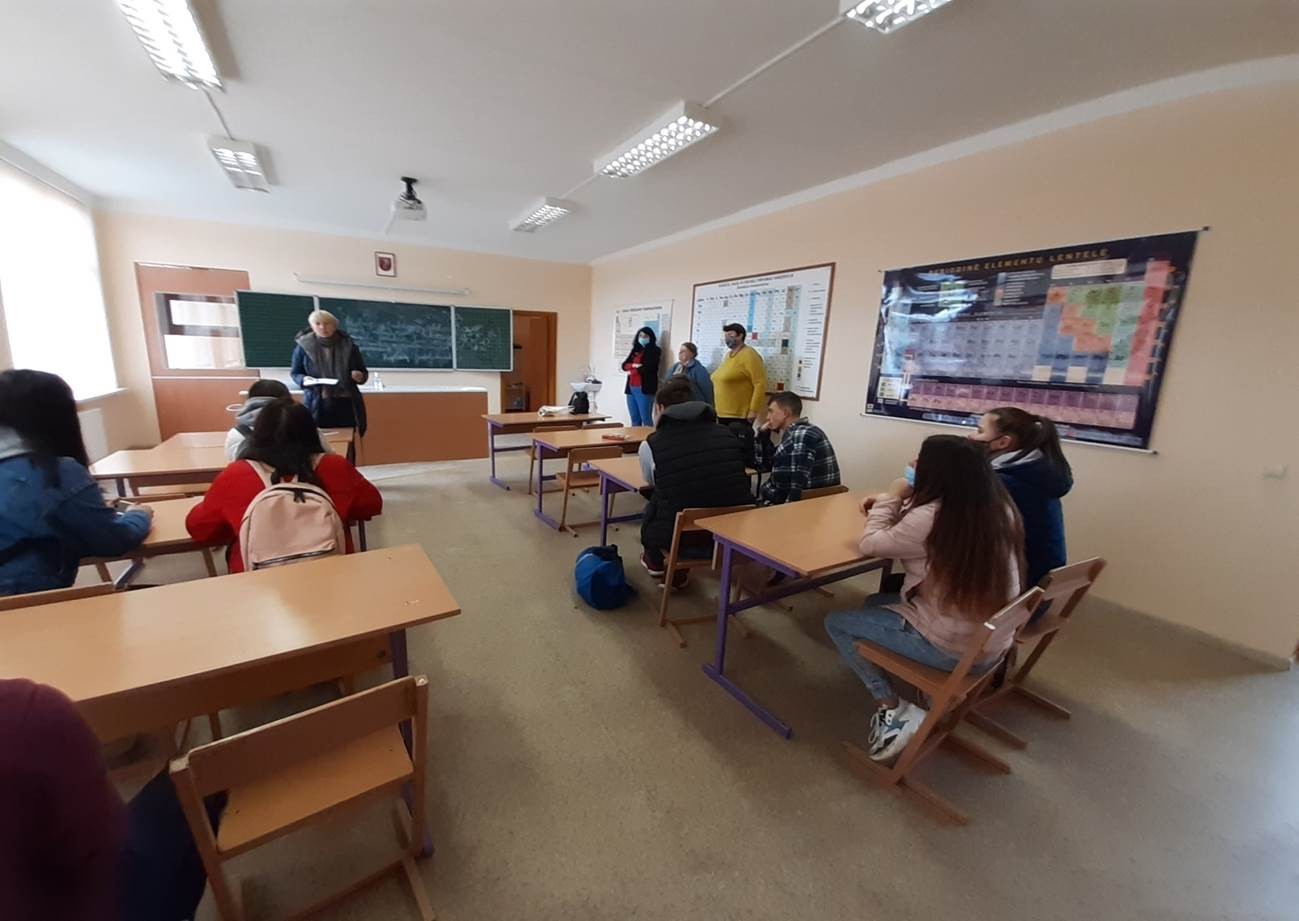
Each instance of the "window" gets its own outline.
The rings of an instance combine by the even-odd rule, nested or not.
[[[68,382],[79,400],[110,392],[118,386],[109,339],[92,215],[86,206],[6,162],[0,160],[0,312],[6,328],[12,366],[19,368],[32,368],[57,373]]]
[[[243,369],[244,361],[236,301],[231,297],[165,293],[156,293],[155,298],[156,317],[166,365],[169,370]]]

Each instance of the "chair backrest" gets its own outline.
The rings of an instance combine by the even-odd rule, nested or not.
[[[740,505],[724,507],[700,507],[684,509],[678,512],[675,524],[675,533],[679,534],[683,532],[705,530],[697,525],[698,520],[752,509],[756,507],[753,503]]]
[[[413,676],[399,679],[304,712],[196,748],[171,763],[171,774],[188,773],[200,797],[282,772],[298,762],[315,757],[410,718],[416,738],[422,741],[425,726],[420,714],[426,712],[428,684],[425,676]],[[417,740],[416,753],[423,751],[423,745]],[[422,770],[420,758],[414,765],[416,771]]]
[[[800,499],[809,499],[816,498],[844,493],[849,491],[847,485],[838,485],[805,490],[801,494]]]
[[[108,594],[116,590],[116,586],[111,582],[88,585],[9,596],[0,598],[0,611],[13,610]]]
[[[612,444],[607,446],[603,445],[575,448],[568,453],[568,470],[570,474],[593,460],[622,457],[625,448],[620,444]]]
[[[1025,626],[1041,600],[1044,591],[1039,587],[1033,587],[1016,597],[983,624],[982,629],[974,631],[969,644],[961,656],[958,664],[952,671],[953,681],[958,681],[965,676],[995,636],[1008,630],[1015,637]]]
[[[1057,610],[1053,609],[1051,613],[1053,617],[1063,620],[1067,619],[1086,595],[1107,564],[1105,559],[1097,557],[1053,569],[1043,578],[1040,584],[1043,590],[1042,600],[1055,602],[1057,599],[1068,598]]]

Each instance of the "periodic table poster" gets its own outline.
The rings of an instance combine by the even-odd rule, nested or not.
[[[865,408],[866,414],[972,426],[983,412],[998,406],[1017,406],[1056,421],[1063,436],[1074,440],[1143,449],[1148,448],[1161,381],[1198,237],[1194,231],[979,258],[957,263],[886,271]]]

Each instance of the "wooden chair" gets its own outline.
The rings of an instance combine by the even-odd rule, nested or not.
[[[698,519],[718,516],[750,509],[755,505],[747,504],[727,507],[705,508],[691,508],[680,511],[676,516],[670,550],[666,557],[665,573],[659,612],[659,627],[668,629],[676,641],[678,648],[686,648],[687,642],[678,628],[682,625],[716,621],[716,614],[677,619],[669,619],[668,614],[674,576],[677,571],[688,571],[696,569],[717,569],[716,553],[710,554],[708,558],[698,559],[683,559],[680,555],[682,535],[686,533],[699,533],[705,530],[697,525]]]
[[[1043,591],[1042,602],[1052,602],[1052,609],[1036,621],[1026,625],[1017,637],[1017,645],[1035,644],[1029,656],[1013,675],[1008,675],[1001,687],[986,693],[966,717],[968,722],[1014,748],[1027,748],[1027,741],[985,714],[996,703],[1014,694],[1060,718],[1068,719],[1072,716],[1069,710],[1024,686],[1025,680],[1056,637],[1070,622],[1072,614],[1106,566],[1103,558],[1093,558],[1052,570],[1039,584]]]
[[[981,674],[971,674],[971,669],[997,631],[1010,631],[1016,635],[1037,607],[1043,591],[1035,587],[1016,598],[974,632],[957,665],[950,673],[928,667],[866,641],[856,641],[855,647],[859,655],[927,695],[929,699],[928,712],[921,726],[890,767],[872,760],[866,751],[851,742],[842,743],[849,754],[866,768],[876,781],[886,786],[899,786],[914,793],[958,824],[967,824],[970,818],[911,775],[920,763],[944,743],[1003,773],[1010,773],[1010,766],[980,746],[950,734],[975,704],[996,670],[996,665]]]
[[[575,526],[565,523],[570,493],[580,489],[585,490],[599,486],[600,478],[598,472],[584,469],[590,461],[601,459],[622,457],[624,450],[620,443],[608,446],[594,446],[572,449],[567,456],[565,471],[555,475],[563,490],[563,500],[561,514],[559,521],[559,531],[567,530],[576,537],[575,527],[590,524],[597,524],[598,520],[583,522]]]
[[[530,462],[528,485],[528,493],[530,496],[533,492],[533,479],[535,470],[536,458],[536,444],[534,442],[528,445],[526,452]],[[544,431],[548,433],[558,431],[578,430],[580,426],[577,424],[565,424],[563,425],[546,426]],[[542,489],[542,484],[538,484],[538,490]]]
[[[801,493],[800,500],[816,498],[844,493],[849,491],[847,485],[838,485],[806,490]]]
[[[112,593],[116,588],[111,581],[106,583],[78,586],[32,593],[0,597],[0,612],[73,600]]]
[[[414,860],[423,846],[427,749],[427,679],[422,676],[403,678],[287,718],[194,749],[171,763],[171,776],[208,878],[219,916],[224,921],[245,921],[242,900],[225,875],[225,863],[235,856],[277,838],[317,818],[386,794],[394,794],[399,822],[401,857],[292,916],[304,918],[396,872],[405,876],[423,921],[433,921],[434,914]],[[214,833],[203,806],[203,797],[226,790],[229,799],[218,832]],[[397,724],[410,720],[413,725],[413,758],[407,751]],[[412,785],[411,814],[398,794],[406,784]]]

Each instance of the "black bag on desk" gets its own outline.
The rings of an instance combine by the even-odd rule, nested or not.
[[[589,414],[590,410],[589,394],[583,390],[572,394],[568,405],[575,415]]]

